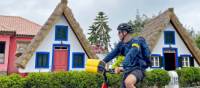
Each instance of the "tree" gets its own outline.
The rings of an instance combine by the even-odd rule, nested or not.
[[[194,39],[198,36],[197,35],[194,30],[193,27],[192,27],[185,25],[186,30],[193,39]]]
[[[90,35],[88,39],[90,43],[90,44],[95,45],[99,45],[104,48],[104,49],[108,51],[108,47],[110,42],[110,37],[109,33],[111,30],[111,28],[109,28],[108,23],[108,18],[105,14],[104,12],[99,12],[94,20],[96,21],[91,25],[89,30],[92,32],[88,33]]]
[[[193,28],[194,27],[191,27],[186,25],[183,27],[185,27],[187,32],[189,35],[189,36],[193,37],[192,38],[195,42],[198,48],[200,49],[200,33],[198,32],[196,33]]]
[[[200,32],[196,32],[196,34],[194,31],[193,36],[194,34],[193,39],[194,39],[196,44],[199,49],[200,49]]]
[[[196,44],[199,49],[200,49],[200,35],[198,35],[195,39]]]
[[[142,30],[143,30],[145,22],[149,20],[149,18],[144,14],[142,17],[139,13],[139,11],[137,8],[137,13],[135,17],[135,20],[131,20],[128,22],[132,27],[133,31],[134,29],[134,34],[133,35],[134,37],[139,35],[141,31]]]
[[[95,26],[93,25],[91,26],[90,26],[88,30],[92,31],[89,33],[88,34],[90,35],[88,39],[89,40],[91,45],[93,45],[97,43],[98,41],[99,36],[97,34],[97,30]]]
[[[185,26],[187,33],[188,31],[188,33],[192,38],[195,42],[198,48],[200,49],[200,32],[195,32],[193,28],[194,27],[186,26],[188,25]]]

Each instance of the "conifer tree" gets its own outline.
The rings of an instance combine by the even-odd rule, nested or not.
[[[95,45],[99,45],[104,48],[104,49],[108,51],[108,47],[110,42],[110,37],[109,33],[111,30],[111,29],[108,24],[108,18],[105,14],[104,12],[99,12],[94,20],[93,24],[92,25],[91,27],[90,25],[90,33],[87,33],[90,35],[88,39],[90,43],[90,44]]]

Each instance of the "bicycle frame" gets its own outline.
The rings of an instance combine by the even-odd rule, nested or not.
[[[111,69],[108,71],[106,71],[105,67],[103,70],[103,77],[104,81],[101,87],[102,88],[108,88],[109,87],[109,83],[106,73],[108,72],[112,74],[116,74],[115,73],[113,69]]]

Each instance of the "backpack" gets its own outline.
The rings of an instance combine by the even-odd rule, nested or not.
[[[146,68],[148,67],[151,66],[150,54],[151,55],[150,49],[149,49],[148,45],[143,37],[137,37],[137,39],[139,41],[139,44],[140,44],[140,49],[142,54],[143,61],[142,62],[143,64],[142,64],[143,67]],[[146,62],[145,64],[144,62]],[[144,62],[143,61],[144,61]]]

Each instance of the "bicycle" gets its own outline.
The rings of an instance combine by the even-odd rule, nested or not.
[[[115,73],[114,69],[107,69],[109,70],[105,69],[105,63],[100,61],[101,60],[95,59],[88,59],[87,63],[86,64],[86,69],[84,69],[88,72],[98,73],[102,73],[104,82],[102,84],[101,88],[109,88],[109,82],[106,74],[108,73],[112,74],[116,74]],[[139,83],[136,84],[137,87],[141,87],[142,85]],[[122,71],[123,73],[123,70]]]
[[[108,78],[107,77],[107,73],[115,74],[114,70],[112,69],[106,70],[105,68],[105,64],[99,60],[95,59],[88,59],[87,63],[86,64],[86,71],[89,72],[98,73],[102,73],[104,82],[102,84],[101,88],[108,88],[109,86]]]

